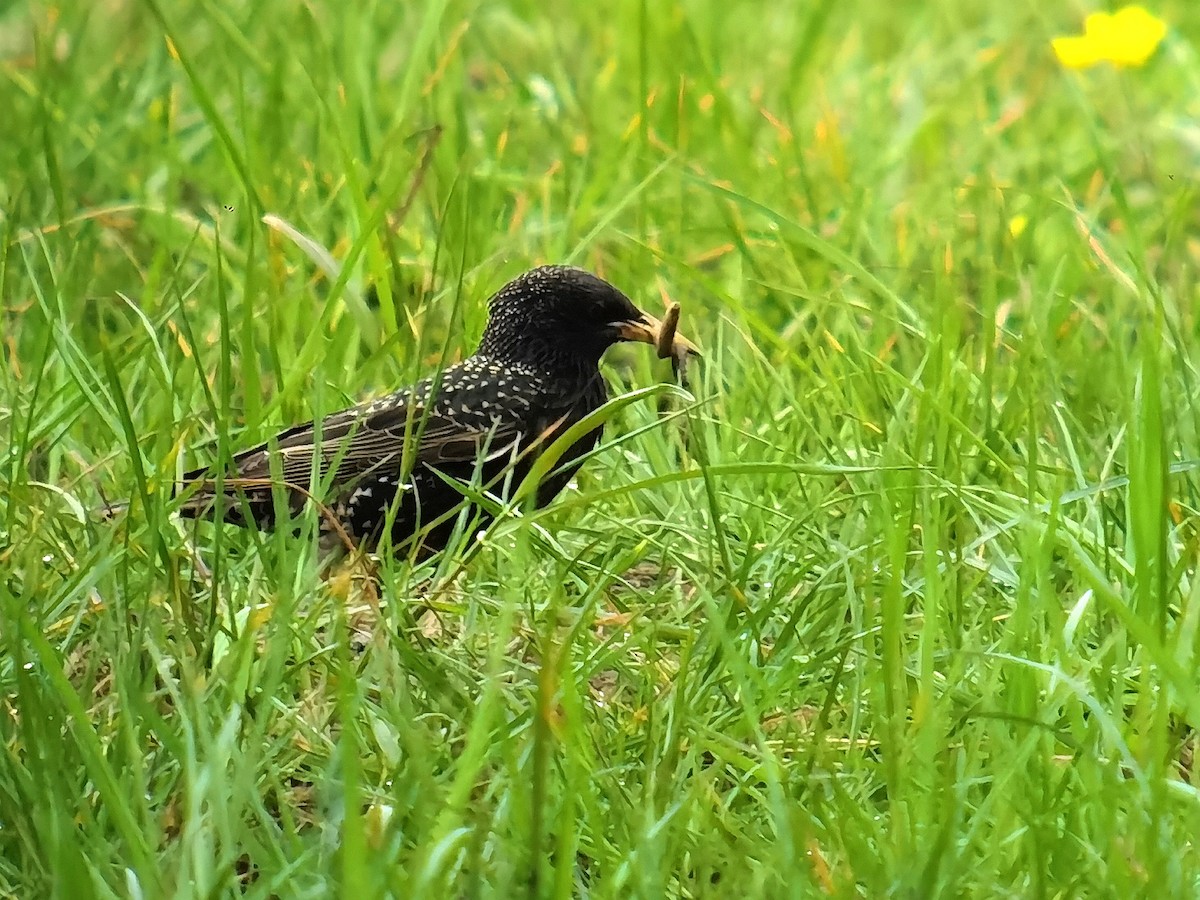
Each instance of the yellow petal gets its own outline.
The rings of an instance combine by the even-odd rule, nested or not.
[[[1095,41],[1105,41],[1110,39],[1114,31],[1114,16],[1107,13],[1093,13],[1086,17],[1084,25],[1084,36]]]
[[[1134,5],[1122,8],[1113,17],[1113,30],[1112,43],[1106,58],[1118,65],[1139,66],[1145,64],[1155,52],[1166,35],[1167,29],[1165,22],[1151,14],[1143,7]]]
[[[1123,30],[1142,37],[1151,38],[1159,41],[1165,36],[1167,29],[1165,22],[1139,5],[1130,5],[1123,8],[1112,16],[1114,26],[1119,30]]]
[[[1098,63],[1101,58],[1098,54],[1095,42],[1086,36],[1063,36],[1052,39],[1052,48],[1059,61],[1064,67],[1072,69],[1081,69],[1090,67]]]
[[[1084,68],[1105,60],[1118,66],[1141,66],[1148,61],[1166,35],[1167,29],[1166,23],[1139,5],[1129,5],[1112,14],[1096,12],[1085,17],[1083,36],[1058,37],[1051,42],[1060,63],[1069,68]]]
[[[1014,239],[1019,237],[1026,229],[1028,225],[1028,217],[1023,214],[1017,214],[1011,218],[1008,225],[1010,234]]]

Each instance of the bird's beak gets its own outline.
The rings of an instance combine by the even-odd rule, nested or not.
[[[622,339],[659,346],[668,336],[662,334],[664,323],[649,314],[642,313],[641,319],[616,323],[617,332]],[[670,335],[670,355],[680,358],[686,355],[701,356],[700,349],[690,340],[677,332]],[[660,356],[669,355],[660,349]]]

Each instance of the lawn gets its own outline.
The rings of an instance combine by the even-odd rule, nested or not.
[[[1200,253],[1200,6],[1161,0],[1168,36],[1144,65],[1065,67],[1050,42],[1082,31],[1088,4],[955,0],[568,2],[193,0],[62,0],[0,9],[0,858],[0,894],[21,898],[300,897],[1192,897],[1200,893],[1200,738],[1200,374],[1196,346]],[[539,262],[570,262],[600,273],[653,313],[678,300],[683,331],[705,348],[682,388],[646,348],[616,348],[604,364],[613,394],[605,440],[569,490],[544,511],[510,509],[486,535],[423,563],[385,555],[372,582],[358,566],[322,571],[313,510],[291,531],[260,533],[175,518],[174,480],[281,429],[409,383],[472,351],[494,289]],[[124,497],[129,511],[107,520],[98,508]]]

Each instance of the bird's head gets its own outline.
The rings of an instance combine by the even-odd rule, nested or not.
[[[615,343],[631,340],[656,345],[661,326],[658,320],[636,307],[625,294],[604,280],[581,269],[567,266],[540,266],[505,284],[489,301],[490,312],[479,350],[481,354],[510,363],[521,363],[553,371],[564,369],[594,370],[604,352]],[[686,338],[676,333],[672,350],[678,354],[699,354],[698,348]]]

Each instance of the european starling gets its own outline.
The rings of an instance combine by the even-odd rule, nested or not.
[[[636,307],[623,292],[584,270],[563,265],[536,268],[508,283],[490,299],[488,320],[477,353],[432,378],[365,404],[284,430],[276,439],[235,455],[218,504],[211,472],[201,468],[185,475],[183,489],[199,486],[179,510],[186,517],[210,515],[219,508],[224,521],[270,528],[276,523],[271,481],[279,477],[288,487],[288,502],[293,514],[304,506],[316,456],[321,484],[333,469],[325,502],[337,525],[321,517],[324,538],[346,537],[372,548],[378,544],[389,521],[394,548],[416,540],[421,554],[443,549],[450,537],[464,496],[451,482],[474,483],[499,495],[522,481],[540,450],[605,402],[608,393],[598,365],[603,353],[617,341],[639,341],[669,349],[679,358],[699,351],[685,337],[662,333],[662,324]],[[600,438],[600,426],[578,439],[537,487],[535,503],[543,506],[559,493]]]

